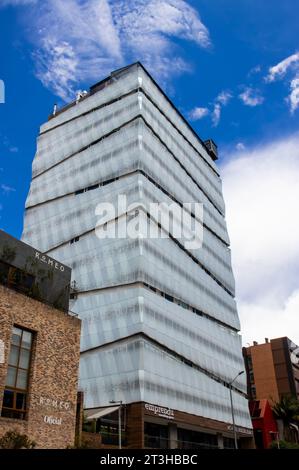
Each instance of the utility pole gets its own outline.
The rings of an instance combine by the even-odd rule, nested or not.
[[[123,403],[121,399],[120,401],[111,400],[110,403],[115,404],[119,404],[118,413],[118,433],[119,445],[119,449],[123,448],[122,447],[121,429],[121,421],[122,403]]]
[[[233,428],[234,438],[235,449],[238,449],[237,433],[236,430],[234,412],[233,402],[232,391],[232,385],[237,378],[244,373],[244,371],[240,371],[236,376],[229,384],[230,397],[231,411]]]

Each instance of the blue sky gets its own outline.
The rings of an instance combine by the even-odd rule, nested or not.
[[[5,103],[0,105],[0,227],[18,238],[22,231],[24,205],[29,186],[38,130],[52,110],[55,102],[59,105],[73,98],[77,90],[85,89],[119,67],[140,59],[149,70],[203,139],[211,137],[218,143],[220,155],[219,163],[223,175],[228,224],[232,245],[240,314],[246,341],[285,334],[299,343],[299,330],[297,316],[299,309],[299,253],[298,242],[299,228],[297,202],[299,198],[299,57],[298,30],[299,12],[296,0],[263,2],[255,0],[125,0],[0,0],[0,46],[1,50],[0,77],[5,83]]]

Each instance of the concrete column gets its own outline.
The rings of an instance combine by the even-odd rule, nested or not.
[[[217,434],[218,442],[218,447],[219,449],[223,449],[224,447],[223,439],[223,435],[221,434]]]
[[[174,424],[169,424],[168,429],[169,435],[168,433],[169,439],[169,448],[171,449],[175,449],[178,447],[177,442],[178,437],[177,430],[177,426]]]

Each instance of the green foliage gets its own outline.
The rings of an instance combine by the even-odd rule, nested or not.
[[[279,441],[279,448],[282,449],[299,449],[299,444],[285,441],[286,440],[283,440]],[[278,443],[277,441],[274,441],[270,444],[269,448],[272,449],[278,449]]]
[[[275,404],[273,408],[273,413],[276,419],[282,421],[283,425],[283,435],[284,439],[283,443],[286,442],[288,444],[297,442],[299,438],[297,427],[299,423],[299,403],[298,398],[290,395],[285,395],[280,398],[280,401]],[[295,446],[291,448],[296,448]]]
[[[94,447],[89,447],[89,445],[87,441],[83,439],[82,439],[80,444],[78,440],[77,439],[73,446],[67,446],[67,449],[87,449],[92,448]]]
[[[1,439],[0,437],[0,448],[3,449],[32,449],[36,446],[35,442],[30,440],[25,434],[21,434],[17,431],[16,430],[12,430],[5,433]]]
[[[275,404],[273,408],[273,412],[276,418],[282,420],[285,425],[289,425],[290,423],[298,421],[299,413],[299,402],[296,397],[294,397],[289,395],[285,395],[281,397],[280,401]]]

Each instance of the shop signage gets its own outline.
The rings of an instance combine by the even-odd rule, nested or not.
[[[172,410],[172,409],[154,405],[147,403],[145,403],[145,409],[154,413],[154,415],[168,419],[174,419],[174,410]]]
[[[71,403],[67,401],[63,401],[53,398],[49,398],[41,396],[39,398],[39,405],[41,406],[45,406],[53,408],[57,410],[64,411],[69,411],[71,407]]]
[[[35,258],[44,263],[55,268],[56,269],[61,271],[62,273],[65,269],[65,267],[61,264],[45,255],[37,251],[35,253]]]
[[[251,430],[249,429],[243,428],[236,426],[235,428],[237,433],[242,434],[252,435],[253,434]],[[228,425],[227,428],[229,431],[233,431],[233,427],[232,425]]]
[[[44,416],[44,422],[51,425],[61,425],[62,423],[62,418],[58,418],[53,416],[46,416],[48,415]]]

